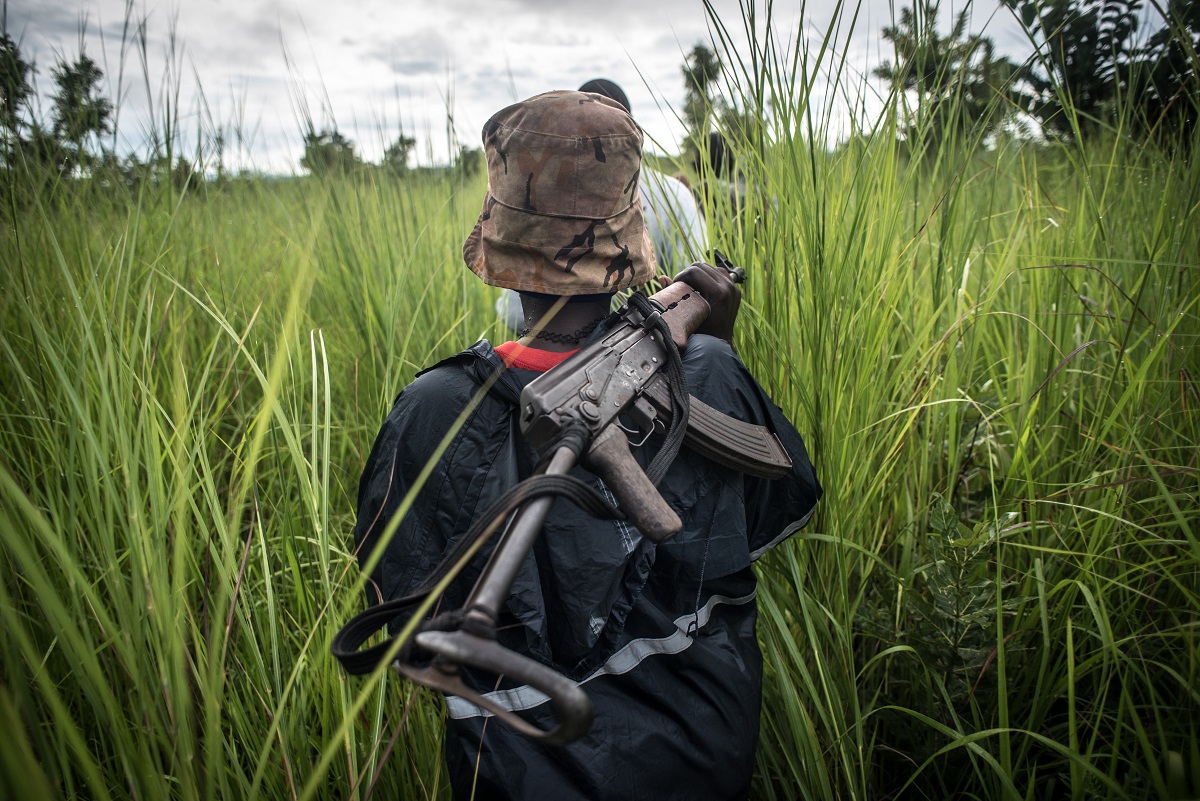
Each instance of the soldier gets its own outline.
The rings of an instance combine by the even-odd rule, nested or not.
[[[697,262],[677,276],[705,296],[713,312],[682,354],[688,392],[718,410],[774,431],[793,460],[791,472],[774,482],[752,478],[684,449],[657,487],[684,524],[677,536],[656,545],[624,521],[600,521],[563,499],[557,500],[509,595],[498,626],[499,642],[581,683],[595,707],[594,726],[584,738],[555,749],[526,738],[461,697],[449,697],[445,752],[454,793],[459,799],[727,799],[747,797],[759,725],[762,658],[757,644],[754,560],[800,528],[810,518],[821,491],[801,437],[733,353],[730,343],[741,293],[719,269]],[[502,109],[483,128],[490,184],[478,222],[462,248],[467,266],[486,283],[520,292],[526,324],[535,330],[494,348],[485,340],[423,372],[399,395],[375,442],[361,479],[356,537],[364,564],[438,443],[489,377],[498,374],[420,489],[372,577],[383,599],[403,597],[420,584],[483,509],[532,472],[538,456],[519,434],[518,399],[524,385],[566,359],[588,338],[602,334],[612,292],[642,285],[655,275],[656,265],[640,202],[642,132],[619,104],[598,94],[552,91]],[[527,687],[466,673],[472,687],[545,731],[557,722],[545,696]],[[459,609],[481,568],[477,561],[445,594],[442,609]],[[572,473],[607,494],[603,480],[578,466]],[[564,297],[562,310],[538,329],[537,322]],[[647,447],[633,448],[644,465]]]

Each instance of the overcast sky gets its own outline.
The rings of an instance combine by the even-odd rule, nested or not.
[[[74,59],[81,46],[105,70],[106,94],[120,100],[118,149],[144,152],[148,129],[161,129],[162,108],[177,85],[181,124],[193,149],[198,131],[226,130],[227,162],[274,172],[297,171],[306,116],[319,130],[336,124],[366,159],[375,160],[402,129],[418,139],[417,163],[445,162],[450,142],[478,145],[480,128],[490,115],[507,104],[550,89],[575,88],[593,77],[607,77],[622,85],[654,151],[674,153],[684,132],[672,110],[682,108],[684,85],[680,70],[686,50],[715,37],[702,0],[188,0],[183,2],[107,0],[9,0],[7,30],[37,65],[37,84],[44,97],[52,85],[50,71],[57,58]],[[850,13],[843,13],[838,50],[845,53],[854,94],[862,94],[862,75],[891,54],[878,34],[894,14],[889,0],[863,0],[852,31]],[[800,35],[817,45],[833,19],[835,0],[776,0],[772,22],[779,43],[794,43]],[[1002,52],[1024,57],[1030,50],[1012,16],[997,0],[977,0],[972,7],[972,30],[986,32]],[[713,8],[744,54],[747,37],[738,0],[712,0]],[[137,46],[120,46],[128,8],[134,27],[144,20],[147,70]],[[957,7],[942,3],[947,20]],[[816,92],[823,96],[831,91],[822,82]]]

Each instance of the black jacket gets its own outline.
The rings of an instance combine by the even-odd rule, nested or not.
[[[792,472],[775,482],[751,478],[683,449],[658,488],[685,524],[678,535],[657,547],[628,523],[593,519],[564,500],[556,501],[542,534],[516,580],[500,625],[502,641],[582,683],[596,710],[595,725],[585,738],[560,749],[542,746],[495,722],[485,727],[485,712],[460,698],[450,698],[446,754],[456,797],[470,798],[478,759],[477,799],[725,799],[746,797],[758,733],[762,661],[755,634],[756,608],[752,560],[803,526],[822,493],[800,436],[723,341],[694,335],[683,358],[689,392],[709,405],[745,421],[770,427],[794,460]],[[538,373],[508,368],[464,423],[413,502],[373,575],[385,600],[409,594],[485,508],[532,471],[537,456],[520,435],[516,411],[520,390]],[[364,563],[445,433],[501,360],[485,340],[425,371],[399,395],[376,440],[361,479],[356,537]],[[530,688],[501,686],[494,697],[546,730],[556,722],[544,696]],[[460,608],[483,564],[484,554],[448,592],[441,609]],[[578,467],[574,473],[607,493],[600,479]],[[644,467],[654,453],[648,448],[634,450]],[[492,676],[480,690],[493,690]]]

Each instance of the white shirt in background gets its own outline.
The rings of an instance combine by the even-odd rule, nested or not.
[[[646,227],[652,241],[656,259],[663,274],[674,275],[694,262],[703,259],[707,244],[707,232],[704,220],[692,192],[679,180],[644,167],[640,186]]]

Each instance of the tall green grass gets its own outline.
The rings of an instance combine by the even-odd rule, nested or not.
[[[904,104],[894,97],[843,146],[822,145],[834,99],[809,90],[815,73],[848,73],[836,30],[811,49],[761,35],[751,53],[726,52],[729,93],[763,122],[735,145],[752,190],[740,214],[719,199],[708,211],[713,242],[749,271],[737,350],[805,434],[827,493],[811,526],[760,562],[760,634],[767,670],[754,798],[1188,798],[1200,795],[1200,449],[1200,281],[1200,170],[1194,158],[1143,148],[1120,137],[1065,147],[1002,139],[991,148],[969,135],[925,149],[897,145]],[[0,254],[8,281],[0,302],[0,613],[7,635],[0,644],[0,782],[14,798],[446,798],[440,755],[441,702],[390,675],[349,681],[327,653],[332,632],[365,601],[350,538],[360,466],[392,398],[419,368],[497,330],[490,290],[461,266],[460,247],[478,212],[483,182],[366,176],[330,180],[243,180],[185,195],[147,185],[133,196],[78,182],[10,196]],[[762,25],[714,18],[718,44],[734,39],[725,24]]]
[[[1200,794],[1200,737],[1197,733],[1200,602],[1197,496],[1200,453],[1197,305],[1200,301],[1200,172],[1186,150],[1162,153],[1119,137],[1073,146],[1010,141],[987,148],[971,132],[926,146],[896,143],[902,105],[892,96],[886,114],[833,152],[817,144],[832,107],[796,88],[821,52],[782,49],[769,37],[732,80],[731,93],[764,120],[766,147],[747,136],[742,160],[751,185],[749,220],[726,236],[742,264],[764,265],[751,289],[757,313],[743,330],[743,356],[808,431],[827,492],[818,521],[762,566],[762,628],[768,671],[758,793],[763,797],[1190,798]]]
[[[2,414],[4,573],[6,731],[39,757],[41,772],[10,774],[81,797],[287,797],[305,788],[367,787],[379,769],[374,744],[395,734],[411,693],[399,686],[369,702],[373,723],[344,734],[348,755],[314,781],[312,767],[361,687],[347,682],[328,657],[328,636],[358,599],[338,590],[357,579],[348,539],[358,473],[384,408],[417,368],[487,331],[488,294],[451,261],[479,201],[444,185],[294,182],[237,184],[204,197],[143,196],[127,204],[84,189],[34,202],[19,212],[17,236],[4,242],[14,281],[3,302],[5,395]],[[424,703],[409,715],[404,732],[427,728],[424,749],[406,745],[390,763],[383,788],[417,788],[438,778],[437,711]]]

